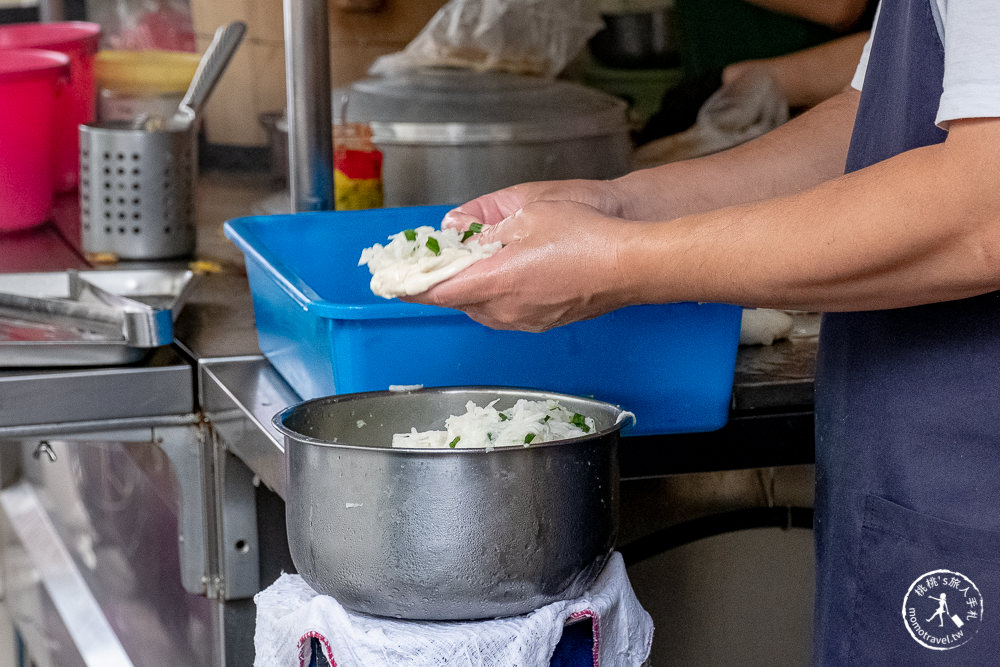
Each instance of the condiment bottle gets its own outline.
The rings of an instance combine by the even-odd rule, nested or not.
[[[380,208],[383,204],[382,153],[373,145],[371,128],[365,123],[346,123],[334,125],[334,182],[335,210],[352,210],[372,208]]]

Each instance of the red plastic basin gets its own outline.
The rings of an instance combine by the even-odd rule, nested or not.
[[[51,129],[60,115],[60,95],[69,80],[70,60],[64,53],[40,50],[0,50],[0,231],[23,229],[45,222],[51,210],[55,187],[54,172],[57,136]]]
[[[73,21],[47,23],[25,23],[0,25],[0,49],[42,49],[61,52],[69,57],[71,68],[71,84],[61,103],[61,112],[57,127],[56,162],[56,187],[61,191],[69,191],[76,187],[79,177],[79,144],[78,125],[91,122],[95,119],[96,99],[96,88],[94,66],[95,57],[98,50],[101,31],[100,24]]]

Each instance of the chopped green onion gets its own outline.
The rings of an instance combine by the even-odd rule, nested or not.
[[[528,432],[530,433],[527,433],[524,439],[524,443],[526,444],[530,444],[535,437],[537,435],[534,433]]]
[[[585,432],[589,432],[590,428],[585,421],[586,418],[580,413],[574,413],[571,419],[571,423],[576,426],[580,428]]]
[[[459,441],[461,436],[457,436],[447,445],[451,448],[455,448]]]
[[[412,229],[406,229],[403,233],[406,240],[411,241],[416,241],[416,231]]]
[[[461,240],[463,242],[475,234],[481,232],[483,225],[480,223],[472,223],[469,228],[469,229],[465,231]]]
[[[491,432],[488,432],[487,435],[488,440],[491,442],[495,440],[495,434]]]
[[[500,412],[501,413],[498,413],[500,421],[506,421],[510,418],[504,413]]]
[[[425,246],[430,250],[436,255],[440,255],[441,250],[438,241],[433,237],[428,237]]]
[[[545,416],[542,421],[544,423],[545,423],[551,419],[551,415],[545,415]]]

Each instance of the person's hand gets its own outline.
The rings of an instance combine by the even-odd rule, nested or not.
[[[475,320],[492,328],[542,331],[572,322],[592,318],[632,303],[618,254],[641,224],[610,217],[591,206],[577,202],[541,200],[523,204],[516,212],[484,230],[479,239],[482,243],[499,242],[505,245],[492,256],[482,260],[425,292],[403,300],[463,310]]]
[[[622,207],[617,186],[613,181],[603,181],[575,179],[571,180],[530,182],[509,187],[474,199],[448,212],[440,224],[442,228],[468,229],[471,224],[495,225],[515,213],[529,203],[540,201],[571,201],[588,205],[610,216],[620,216]]]

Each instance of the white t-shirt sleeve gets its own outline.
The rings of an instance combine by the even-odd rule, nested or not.
[[[851,87],[857,90],[862,90],[864,80],[868,65],[872,41],[877,23],[879,13],[881,9],[881,1],[880,1],[874,17],[872,29],[868,39],[864,45],[860,60],[851,82]]]
[[[936,119],[938,125],[946,129],[949,121],[957,119],[983,117],[1000,117],[1000,72],[997,65],[1000,61],[1000,3],[995,0],[963,0],[959,2],[942,2],[945,55],[945,69],[942,95]]]

